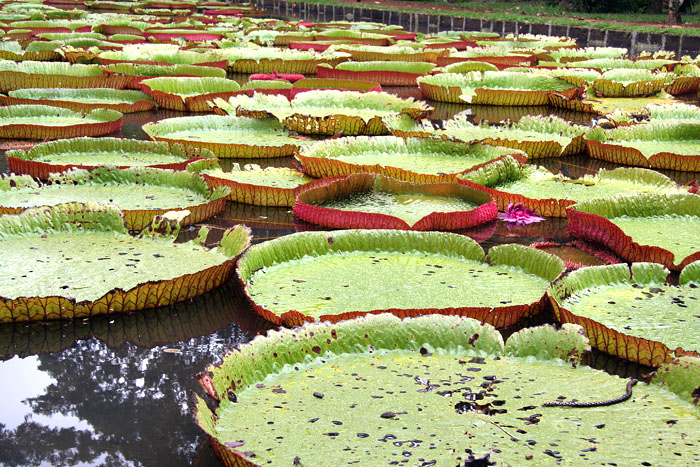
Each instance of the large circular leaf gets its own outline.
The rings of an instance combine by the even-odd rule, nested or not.
[[[697,361],[671,367],[652,384],[637,383],[576,364],[588,345],[577,326],[529,328],[511,336],[504,347],[501,336],[492,328],[467,319],[434,316],[403,320],[385,315],[339,323],[308,325],[300,330],[277,332],[256,340],[227,356],[222,364],[199,376],[208,393],[220,401],[214,414],[202,399],[196,399],[195,417],[200,427],[207,433],[217,453],[227,465],[320,465],[355,463],[364,465],[399,464],[406,459],[413,465],[521,465],[600,464],[604,463],[668,465],[700,463],[698,424],[700,413],[690,401],[692,388],[700,382]],[[559,406],[555,403],[579,403],[578,407]],[[681,375],[684,383],[670,385]]]
[[[335,321],[364,314],[390,311],[400,316],[409,316],[429,313],[458,314],[474,317],[500,327],[512,324],[522,317],[540,311],[545,289],[564,269],[564,264],[559,258],[534,249],[512,244],[492,247],[487,257],[479,245],[468,237],[449,233],[375,230],[348,230],[331,232],[306,232],[283,237],[257,245],[241,258],[237,273],[256,311],[271,322],[290,325],[318,319]]]

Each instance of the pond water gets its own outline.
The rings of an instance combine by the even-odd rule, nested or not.
[[[102,316],[92,319],[61,322],[0,325],[0,432],[0,462],[9,465],[220,465],[202,434],[192,421],[188,405],[190,391],[200,391],[194,375],[211,363],[218,362],[226,351],[269,329],[270,325],[256,316],[240,294],[237,285],[233,281],[197,299],[171,307],[137,313]],[[293,218],[290,208],[268,208],[229,203],[223,213],[207,223],[221,229],[241,223],[252,228],[255,243],[299,231],[322,229]],[[569,240],[564,219],[549,219],[542,223],[510,228],[498,221],[462,233],[472,236],[486,248],[503,243],[529,244],[540,241],[564,242]],[[474,121],[516,118],[525,114],[554,114],[549,108],[511,109],[432,103],[436,108],[434,119],[448,119],[458,112],[468,111]],[[539,161],[548,169],[574,178],[615,165],[580,156]],[[172,111],[154,111],[125,115],[123,128],[115,137],[147,139],[141,128],[144,123],[185,114]],[[638,368],[615,359],[596,354],[596,365],[621,374],[634,373]],[[233,162],[256,163],[265,166],[292,166],[293,159],[220,161],[225,171]],[[700,174],[664,172],[678,182],[684,184]],[[388,88],[390,92],[403,96],[421,97],[418,89]],[[590,123],[590,116],[567,112],[559,116],[581,123]],[[7,173],[5,154],[0,156],[0,171]],[[539,322],[552,321],[551,316],[540,316]]]

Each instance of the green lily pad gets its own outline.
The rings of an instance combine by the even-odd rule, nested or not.
[[[602,115],[608,114],[617,110],[629,113],[636,113],[642,110],[646,106],[650,104],[666,104],[675,102],[674,97],[662,92],[654,96],[648,97],[636,97],[632,98],[622,97],[600,97],[589,95],[583,100],[570,99],[556,93],[549,95],[549,104],[554,107],[566,109],[579,112],[584,112]]]
[[[200,160],[187,166],[188,171],[200,173],[206,179],[208,184],[213,187],[229,187],[231,192],[230,197],[232,201],[247,204],[266,206],[293,206],[297,188],[314,180],[301,172],[291,168],[270,167],[263,169],[259,166],[254,164],[249,164],[241,168],[239,164],[234,163],[230,171],[224,172],[215,160]]]
[[[326,319],[335,321],[368,313],[391,311],[401,316],[438,312],[471,315],[500,326],[513,323],[522,316],[537,312],[545,289],[565,268],[560,259],[537,250],[517,245],[505,245],[491,248],[488,255],[489,264],[481,247],[468,237],[445,233],[383,230],[347,230],[331,232],[306,232],[283,237],[254,247],[240,260],[238,274],[257,312],[267,319],[277,323],[289,323],[289,319],[304,320]]]
[[[500,210],[505,211],[509,204],[521,203],[543,216],[566,217],[566,208],[578,202],[618,195],[645,193],[684,193],[689,189],[680,187],[668,177],[652,170],[637,168],[620,168],[612,170],[601,169],[594,175],[587,175],[578,179],[573,179],[560,174],[554,174],[544,168],[532,165],[524,165],[509,156],[473,171],[458,175],[459,182],[484,191],[495,199]]]
[[[226,73],[225,69],[207,66],[180,64],[176,65],[156,65],[123,63],[110,64],[103,68],[104,72],[109,75],[117,74],[131,76],[128,87],[135,89],[141,90],[140,82],[148,78],[166,76],[188,76],[209,77],[226,78]]]
[[[700,197],[693,194],[639,194],[632,196],[617,196],[593,200],[579,203],[568,211],[568,231],[574,235],[589,240],[600,242],[628,261],[651,261],[660,263],[672,270],[679,270],[688,264],[700,258],[700,237],[696,234],[700,228]]]
[[[188,213],[170,213],[155,219],[151,227],[139,237],[131,237],[126,229],[121,212],[115,207],[89,203],[70,203],[56,206],[24,210],[21,214],[0,216],[0,242],[5,253],[1,261],[0,284],[0,322],[86,317],[95,314],[137,310],[166,305],[194,297],[219,285],[232,274],[235,259],[249,243],[249,230],[239,226],[226,232],[219,247],[209,250],[200,246],[206,238],[207,228],[202,229],[197,239],[186,243],[174,243],[180,228],[180,222]]]
[[[284,129],[280,123],[272,119],[263,120],[232,116],[196,116],[192,117],[179,117],[146,124],[142,129],[154,140],[181,144],[186,147],[199,148],[210,150],[217,156],[223,158],[265,158],[290,156],[299,150],[305,143],[300,139],[291,137]]]
[[[184,64],[189,65],[218,63],[223,60],[221,57],[212,53],[203,53],[186,50],[180,50],[179,46],[168,44],[135,44],[131,45],[125,45],[120,51],[109,51],[101,52],[98,56],[100,62],[106,65],[123,62],[132,63],[139,63],[163,65],[173,65]]]
[[[212,377],[200,375],[200,383],[220,404],[214,414],[200,397],[195,400],[195,420],[209,436],[217,455],[229,466],[237,463],[323,465],[352,462],[364,465],[380,465],[408,459],[411,465],[519,465],[602,464],[607,463],[669,465],[699,462],[697,425],[700,413],[687,398],[700,381],[694,360],[669,368],[651,384],[636,383],[628,400],[601,407],[547,407],[542,404],[554,401],[600,402],[625,394],[632,381],[576,364],[588,345],[578,326],[567,325],[559,332],[548,326],[526,329],[511,336],[504,346],[501,336],[490,327],[465,318],[432,316],[403,320],[384,315],[332,324],[308,325],[300,330],[276,332],[257,339],[225,357],[221,366],[208,368]],[[683,383],[673,386],[671,377],[683,375]],[[657,448],[648,450],[647,439],[652,437]]]
[[[685,171],[700,171],[700,122],[684,122],[662,121],[642,125],[635,125],[607,130],[597,128],[586,135],[584,139],[586,146],[591,157],[629,165]]]
[[[477,168],[507,155],[512,155],[522,161],[526,159],[523,153],[517,150],[476,143],[474,144],[419,138],[404,139],[392,136],[384,137],[351,137],[319,142],[302,149],[295,157],[301,161],[303,170],[315,178],[362,172],[380,173],[397,179],[415,182],[431,182],[454,181],[456,174]]]
[[[420,77],[417,81],[423,94],[430,99],[440,101],[450,102],[495,105],[547,105],[549,92],[557,92],[572,96],[576,93],[575,86],[561,79],[541,74],[525,74],[513,72],[489,71],[483,72],[473,71],[464,74],[458,73],[443,73]]]
[[[10,176],[0,180],[0,214],[14,214],[28,208],[75,202],[81,203],[92,202],[115,205],[123,211],[127,228],[131,230],[141,230],[151,223],[154,217],[168,211],[187,209],[191,215],[181,222],[183,226],[198,222],[213,216],[223,210],[229,190],[223,188],[212,192],[203,178],[191,173],[142,168],[132,169],[95,168],[91,172],[81,169],[74,169],[63,174],[51,174],[47,184],[39,184],[27,175]]]
[[[258,118],[274,117],[280,121],[290,130],[305,134],[333,135],[341,131],[347,136],[366,134],[371,135],[386,134],[386,129],[382,121],[385,117],[401,114],[407,114],[414,118],[426,117],[433,109],[424,103],[411,98],[405,99],[383,92],[372,92],[364,93],[353,91],[327,90],[317,90],[297,94],[290,102],[285,96],[256,93],[251,97],[244,95],[233,96],[227,101],[220,99],[214,99],[214,103],[224,112],[230,115],[251,116]]]
[[[554,116],[545,117],[528,115],[521,118],[516,122],[508,122],[502,126],[486,125],[476,125],[470,122],[467,115],[457,115],[453,119],[444,121],[441,129],[435,129],[431,122],[425,120],[418,123],[408,118],[386,118],[386,124],[392,134],[403,137],[410,136],[438,136],[444,139],[453,139],[466,142],[478,142],[522,150],[527,153],[530,159],[565,156],[575,154],[584,150],[583,135],[589,128],[578,125],[573,125],[567,121]]]
[[[586,268],[570,274],[554,285],[549,292],[559,320],[582,325],[594,346],[600,350],[625,359],[652,366],[657,366],[672,359],[674,355],[692,354],[697,355],[700,350],[700,319],[692,312],[700,306],[700,261],[687,266],[682,272],[679,285],[671,285],[667,282],[668,270],[660,264],[650,263],[633,263],[630,269],[626,264]]]
[[[155,105],[149,96],[140,91],[109,89],[67,89],[63,88],[53,89],[30,88],[9,91],[6,96],[0,95],[0,102],[4,105],[36,104],[67,108],[74,111],[89,111],[101,108],[115,110],[122,113],[140,112],[153,109]]]
[[[601,79],[596,79],[593,83],[593,88],[596,94],[605,97],[642,97],[655,95],[663,89],[666,83],[667,74],[663,73],[655,73],[649,70],[643,69],[635,69],[617,68],[603,72]]]
[[[234,94],[240,90],[240,86],[236,81],[217,77],[180,77],[166,76],[145,79],[141,81],[142,90],[153,98],[160,107],[175,110],[197,112],[211,112],[208,101],[218,97],[227,97]]]
[[[103,73],[101,67],[97,65],[91,65],[73,64],[61,62],[48,62],[26,61],[18,63],[4,59],[0,64],[0,92],[5,93],[12,90],[30,88],[108,88],[123,89],[127,84],[130,78],[123,76],[108,76]]]

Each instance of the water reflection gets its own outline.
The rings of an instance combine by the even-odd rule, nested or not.
[[[238,344],[248,341],[251,336],[267,330],[271,326],[256,316],[237,291],[235,283],[230,283],[195,300],[166,308],[127,315],[100,316],[89,320],[50,323],[14,324],[0,326],[0,358],[7,360],[0,364],[0,379],[3,383],[2,422],[0,429],[0,462],[10,465],[44,464],[57,465],[101,464],[112,465],[186,465],[191,463],[197,446],[202,440],[188,413],[187,396],[190,390],[198,390],[193,375]]]

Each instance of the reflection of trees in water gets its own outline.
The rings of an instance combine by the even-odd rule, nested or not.
[[[118,452],[114,452],[114,448],[108,440],[97,439],[92,440],[92,434],[88,431],[64,428],[60,429],[50,428],[34,422],[25,422],[13,430],[6,430],[4,425],[0,424],[0,459],[4,465],[12,466],[27,465],[38,465],[43,462],[52,465],[69,465],[81,462],[86,463],[94,462],[98,457],[101,465],[109,466],[124,465],[124,461]]]
[[[25,325],[3,325],[0,329],[0,354],[4,359],[16,355],[26,356],[39,353],[39,369],[55,380],[42,395],[26,400],[36,415],[70,414],[90,424],[94,431],[71,428],[52,428],[29,420],[10,431],[0,424],[0,459],[9,465],[36,465],[42,462],[52,465],[68,465],[80,462],[104,465],[190,465],[203,438],[189,415],[188,396],[190,390],[199,390],[193,375],[218,360],[235,345],[249,340],[249,336],[269,328],[247,306],[232,282],[196,300],[173,307],[127,315],[105,316],[86,321]]]

